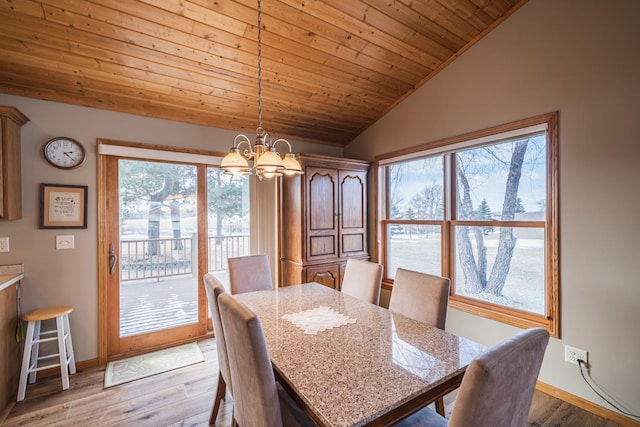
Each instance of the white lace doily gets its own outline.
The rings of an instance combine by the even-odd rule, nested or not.
[[[353,319],[326,306],[319,307],[296,313],[283,315],[282,318],[287,320],[301,329],[306,334],[311,334],[315,335],[319,332],[349,324],[356,323],[357,319]]]

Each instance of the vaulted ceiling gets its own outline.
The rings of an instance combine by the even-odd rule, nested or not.
[[[257,0],[0,0],[0,92],[253,133],[258,122],[257,45]],[[521,6],[527,0],[262,0],[262,67],[263,125],[271,135],[344,146]]]

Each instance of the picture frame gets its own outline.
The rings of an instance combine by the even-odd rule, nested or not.
[[[40,204],[39,227],[42,229],[87,229],[87,200],[88,186],[53,184],[42,183],[40,186]]]

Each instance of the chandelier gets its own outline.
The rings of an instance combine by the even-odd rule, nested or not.
[[[262,29],[261,20],[261,0],[257,0],[258,28],[257,46],[258,70],[258,126],[256,130],[256,141],[252,148],[250,138],[240,133],[234,138],[233,145],[228,154],[222,159],[221,168],[227,173],[235,175],[248,175],[255,173],[261,181],[263,177],[268,178],[284,175],[294,175],[303,173],[302,168],[292,151],[291,145],[287,140],[280,138],[273,141],[262,126],[262,68],[261,33]],[[283,159],[275,148],[278,143],[285,143],[289,149]],[[240,152],[241,145],[247,145],[244,151]],[[253,165],[249,166],[249,160],[253,160]]]

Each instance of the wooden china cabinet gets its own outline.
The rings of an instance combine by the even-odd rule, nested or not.
[[[284,176],[282,183],[282,223],[281,272],[283,286],[315,281],[335,289],[340,289],[347,258],[369,259],[367,247],[367,176],[370,163],[365,161],[314,155],[301,155],[299,159],[305,174],[296,176]]]

